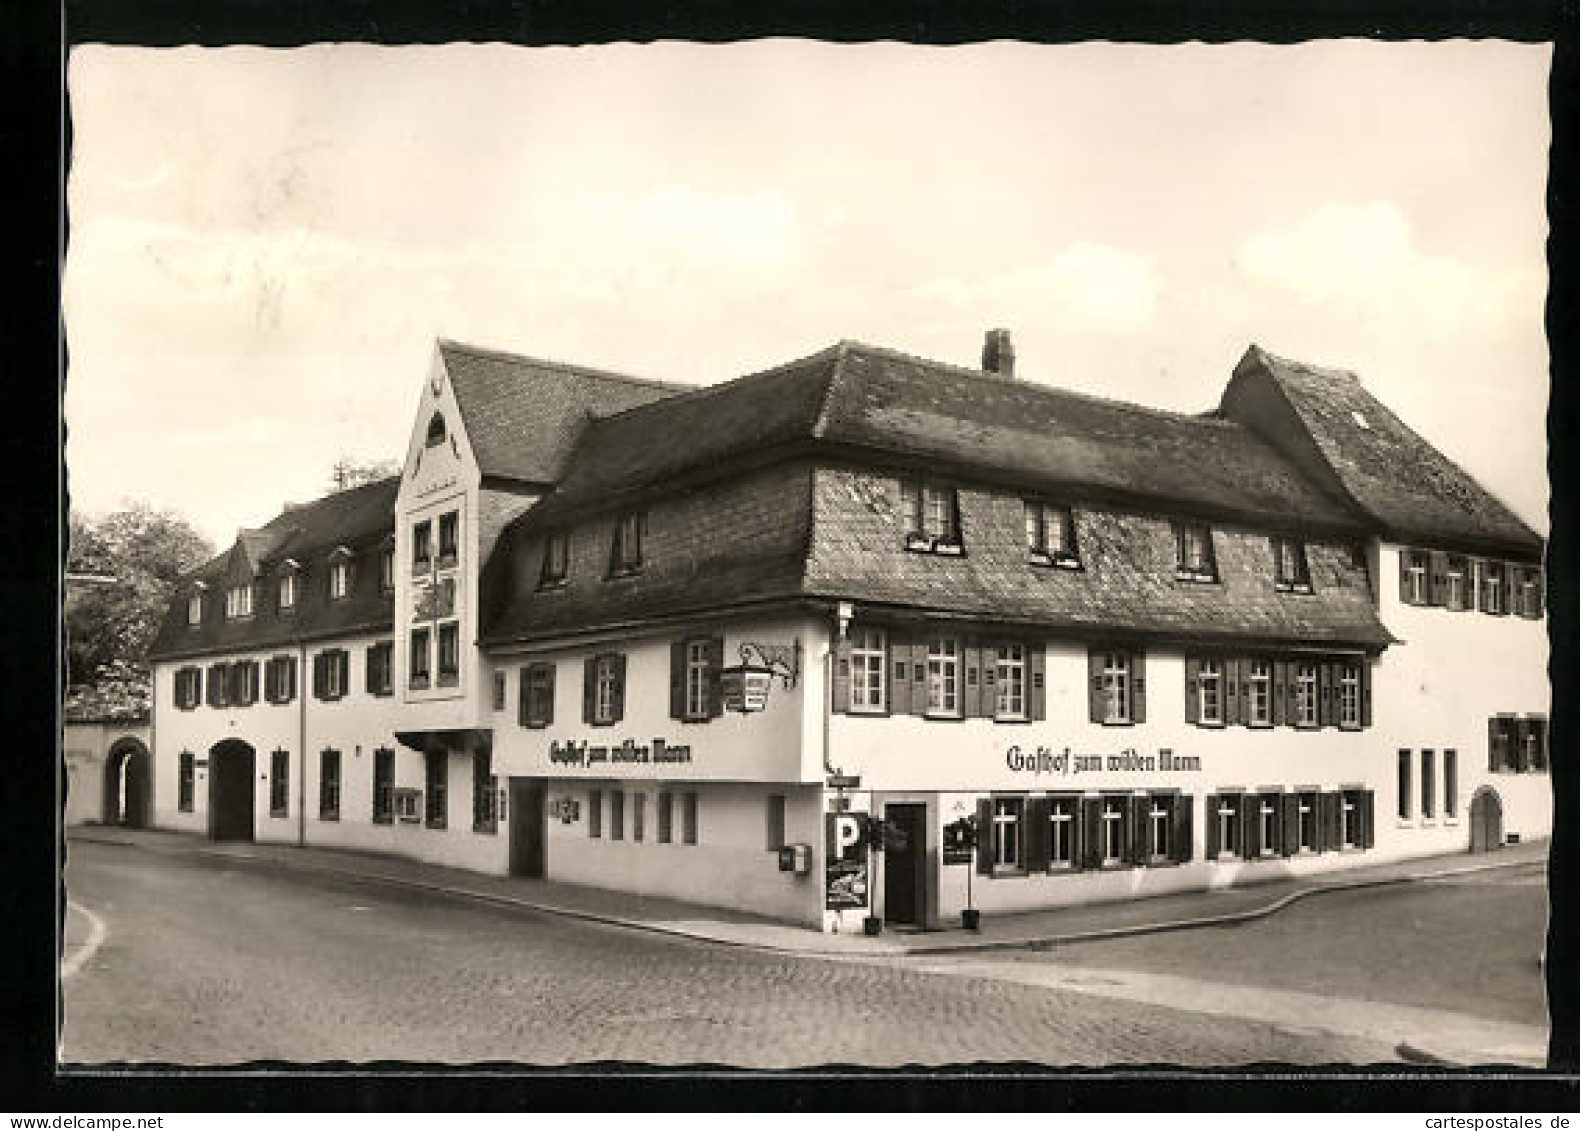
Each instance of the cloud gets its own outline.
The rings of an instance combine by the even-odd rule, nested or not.
[[[925,304],[941,305],[955,312],[978,311],[975,321],[985,326],[995,320],[1047,326],[1063,330],[1117,333],[1144,328],[1154,317],[1161,286],[1152,257],[1110,246],[1086,242],[1068,243],[1044,263],[989,276],[932,278],[913,289],[914,297]]]

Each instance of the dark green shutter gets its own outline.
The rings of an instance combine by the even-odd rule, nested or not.
[[[1219,797],[1215,794],[1208,794],[1204,800],[1204,816],[1206,841],[1205,848],[1205,858],[1209,861],[1216,860],[1221,850],[1220,844],[1218,810],[1219,806]]]
[[[1240,725],[1246,722],[1246,688],[1245,677],[1249,662],[1238,657],[1224,660],[1224,717],[1225,725]]]
[[[1199,688],[1200,672],[1200,659],[1194,656],[1187,656],[1185,660],[1185,718],[1188,723],[1199,724],[1200,720]]]
[[[993,803],[991,799],[980,799],[977,804],[976,857],[977,873],[984,875],[993,875]]]
[[[1144,651],[1136,650],[1130,653],[1130,659],[1132,690],[1132,710],[1131,721],[1138,724],[1146,722],[1146,657]]]
[[[682,720],[685,716],[685,674],[686,642],[682,640],[670,643],[670,718]]]
[[[981,680],[983,657],[983,648],[977,643],[966,644],[962,641],[963,688],[962,693],[962,716],[968,718],[984,716]],[[986,713],[990,717],[993,713],[990,708]]]
[[[833,658],[833,671],[831,683],[831,710],[837,713],[847,713],[850,701],[851,673],[850,669],[852,648],[850,642],[846,637],[835,640]]]
[[[589,656],[584,662],[583,722],[591,725],[594,721],[596,710],[596,691],[598,658]]]
[[[1028,645],[1027,652],[1029,675],[1029,695],[1030,717],[1034,720],[1046,720],[1046,706],[1046,661],[1045,646],[1041,643]]]
[[[1258,856],[1260,847],[1260,798],[1255,793],[1247,792],[1240,796],[1239,802],[1241,833],[1241,857],[1247,860],[1253,860]]]
[[[1282,835],[1281,852],[1286,857],[1297,855],[1299,848],[1299,813],[1300,795],[1296,793],[1282,795],[1281,802],[1280,824]]]
[[[1026,848],[1026,868],[1028,872],[1044,872],[1048,869],[1051,845],[1050,823],[1051,819],[1050,803],[1048,797],[1034,797],[1028,803],[1024,841]]]
[[[1363,848],[1370,849],[1374,846],[1374,795],[1372,790],[1366,790],[1361,792],[1359,812],[1361,823],[1362,836],[1361,843]]]
[[[911,651],[909,643],[902,635],[892,632],[888,636],[888,654],[887,659],[889,666],[885,682],[888,688],[889,708],[892,714],[914,714],[910,660]]]
[[[1073,870],[1082,870],[1085,866],[1085,852],[1086,838],[1084,834],[1082,800],[1079,795],[1072,795],[1068,797],[1071,819],[1068,824],[1070,843],[1070,865]]]
[[[617,654],[612,657],[614,665],[614,686],[612,722],[620,722],[623,718],[625,699],[626,658],[624,654]]]
[[[707,701],[709,718],[719,718],[723,713],[722,672],[724,664],[724,639],[720,636],[710,637],[707,643]]]
[[[1089,650],[1089,717],[1091,722],[1101,724],[1104,720],[1104,703],[1103,686],[1104,652],[1098,648],[1094,647]]]
[[[1194,799],[1192,795],[1181,792],[1173,797],[1173,830],[1172,859],[1179,864],[1190,861],[1194,854],[1193,808]]]
[[[1149,828],[1150,797],[1131,795],[1126,815],[1129,824],[1127,841],[1128,862],[1138,866],[1146,863],[1148,858],[1147,843]]]
[[[1081,814],[1083,829],[1084,864],[1087,868],[1101,868],[1103,858],[1101,832],[1102,798],[1089,796],[1081,798]]]
[[[530,717],[529,704],[529,698],[531,690],[531,679],[532,665],[527,665],[518,669],[518,725],[524,727],[528,726]]]
[[[1292,713],[1290,709],[1291,683],[1290,663],[1285,660],[1277,660],[1272,663],[1272,719],[1275,726],[1282,726],[1292,722]]]
[[[1320,836],[1319,851],[1332,851],[1340,848],[1340,809],[1342,802],[1341,794],[1334,792],[1325,792],[1320,795]]]

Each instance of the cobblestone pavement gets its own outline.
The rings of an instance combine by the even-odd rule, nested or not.
[[[1293,1031],[1292,1027],[1114,1000],[985,978],[912,970],[903,965],[778,956],[508,910],[206,857],[160,855],[99,844],[73,845],[67,881],[72,900],[94,912],[107,927],[102,944],[65,983],[64,1059],[69,1062],[154,1061],[215,1064],[262,1059],[299,1060],[575,1063],[608,1059],[659,1064],[712,1063],[767,1068],[846,1063],[880,1066],[1020,1061],[1060,1065],[1143,1064],[1368,1063],[1396,1058],[1389,1044]]]

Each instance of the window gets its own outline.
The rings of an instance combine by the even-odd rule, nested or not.
[[[1294,683],[1294,724],[1298,727],[1318,727],[1318,669],[1314,663],[1300,662],[1296,666],[1296,675]]]
[[[394,547],[387,547],[380,553],[379,584],[381,593],[388,594],[393,593],[394,583]]]
[[[601,790],[595,789],[589,791],[588,826],[589,838],[597,839],[602,837],[602,830],[603,794]]]
[[[1516,728],[1516,720],[1511,716],[1500,715],[1489,719],[1489,771],[1493,773],[1515,769],[1514,745]]]
[[[335,700],[345,696],[349,686],[349,653],[341,648],[319,652],[314,659],[314,695],[321,700]]]
[[[1436,816],[1436,791],[1434,753],[1431,749],[1423,749],[1421,753],[1421,814],[1423,819],[1429,821],[1434,820]]]
[[[251,584],[234,586],[227,590],[226,599],[226,619],[237,619],[251,617],[253,610],[253,589]]]
[[[458,560],[458,537],[459,515],[458,511],[450,511],[440,516],[438,523],[438,568],[443,569],[455,566]]]
[[[1361,669],[1357,663],[1343,662],[1338,665],[1339,701],[1339,726],[1343,728],[1359,728],[1362,723],[1361,696]]]
[[[288,655],[279,655],[270,658],[265,664],[264,675],[264,694],[269,703],[290,703],[296,696],[296,657]]]
[[[712,681],[712,670],[709,640],[688,640],[684,646],[684,719],[705,719],[709,717]]]
[[[425,447],[434,447],[442,444],[446,438],[446,426],[442,413],[435,412],[428,423],[425,440]]]
[[[1523,771],[1543,771],[1547,769],[1547,721],[1543,718],[1531,717],[1520,721],[1517,725],[1517,734],[1519,745],[1516,769]]]
[[[423,520],[413,527],[413,572],[428,572],[432,566],[432,549],[431,545],[432,529],[431,521]]]
[[[1102,655],[1101,681],[1101,714],[1098,721],[1108,724],[1123,724],[1131,722],[1131,666],[1129,653],[1109,652]]]
[[[673,794],[667,791],[660,791],[657,800],[657,810],[658,842],[665,844],[673,843]]]
[[[611,549],[609,575],[613,577],[630,575],[640,572],[642,564],[642,546],[645,523],[644,515],[638,511],[623,515],[617,522]]]
[[[770,794],[766,800],[765,848],[774,853],[785,845],[786,813],[786,796],[782,794]]]
[[[584,686],[584,721],[596,726],[611,725],[620,721],[623,715],[625,656],[618,654],[605,654],[587,659],[585,663]]]
[[[288,797],[289,753],[282,749],[271,751],[269,789],[271,817],[288,817]]]
[[[1080,564],[1075,542],[1072,515],[1068,508],[1042,502],[1028,501],[1024,503],[1027,549],[1030,560],[1035,564],[1060,566],[1075,569]]]
[[[1257,796],[1257,835],[1256,846],[1258,854],[1264,858],[1280,854],[1281,849],[1280,836],[1280,807],[1281,795],[1276,793],[1262,793]]]
[[[1214,800],[1212,816],[1216,855],[1219,859],[1243,856],[1244,843],[1242,837],[1242,795],[1230,793],[1217,796]]]
[[[426,627],[411,629],[409,640],[409,686],[414,689],[426,689],[430,682],[430,649],[431,630]]]
[[[928,643],[926,679],[927,697],[927,714],[931,716],[959,717],[961,713],[960,696],[960,655],[959,640],[949,637],[933,638]]]
[[[1487,561],[1483,567],[1482,602],[1481,608],[1483,612],[1495,615],[1502,615],[1508,612],[1506,601],[1506,568],[1503,562],[1495,561]]]
[[[1338,846],[1342,849],[1354,849],[1364,847],[1364,835],[1361,825],[1363,814],[1361,791],[1345,790],[1339,794],[1339,837]]]
[[[1248,662],[1247,696],[1245,706],[1247,724],[1251,726],[1268,726],[1272,724],[1272,664],[1265,660],[1253,659]]]
[[[438,686],[455,686],[458,681],[459,655],[459,625],[455,620],[440,625],[438,629]]]
[[[611,790],[609,795],[610,801],[610,815],[609,819],[610,839],[616,841],[624,840],[624,807],[625,795],[623,790]]]
[[[1398,752],[1397,773],[1397,815],[1399,820],[1407,821],[1411,819],[1412,782],[1412,751],[1401,748]]]
[[[851,636],[850,661],[850,692],[849,709],[854,712],[882,712],[886,706],[885,670],[886,638],[883,630],[871,628],[854,629]]]
[[[258,665],[256,661],[238,661],[230,664],[228,673],[232,684],[227,694],[232,706],[248,706],[256,702],[258,690]]]
[[[507,696],[507,673],[503,670],[496,670],[492,675],[492,710],[496,712],[504,710]]]
[[[1025,802],[1023,798],[1013,797],[995,797],[993,801],[991,836],[992,862],[995,871],[1021,871],[1024,867],[1022,852],[1022,831],[1025,813]]]
[[[195,757],[190,751],[181,751],[179,758],[178,811],[190,813],[194,811],[195,777]]]
[[[497,780],[492,771],[492,749],[483,748],[474,751],[473,758],[472,793],[472,823],[474,832],[491,834],[497,832],[496,798]]]
[[[1428,583],[1430,563],[1430,556],[1426,551],[1407,550],[1401,553],[1401,600],[1405,603],[1415,605],[1429,605],[1430,596]]]
[[[1074,869],[1078,859],[1075,840],[1078,823],[1079,798],[1069,795],[1056,795],[1049,798],[1050,827],[1049,832],[1049,869]]]
[[[694,792],[687,792],[681,795],[682,801],[682,843],[695,846],[698,842],[698,794]]]
[[[1308,791],[1297,794],[1296,813],[1297,818],[1296,841],[1297,852],[1315,853],[1320,851],[1319,834],[1319,794],[1313,791]]]
[[[393,644],[389,642],[381,642],[369,646],[366,650],[366,690],[371,694],[378,696],[391,695],[393,688]]]
[[[228,679],[227,672],[227,665],[223,663],[217,663],[209,666],[207,674],[207,701],[210,707],[223,708],[228,705],[227,690]]]
[[[278,581],[278,607],[282,610],[287,610],[295,607],[297,590],[297,576],[293,571],[281,576]]]
[[[543,728],[553,723],[554,680],[555,670],[553,664],[543,663],[528,664],[520,671],[518,697],[518,723],[529,728]]]
[[[632,793],[632,843],[641,843],[645,836],[645,805],[646,793],[639,791]]]
[[[1444,749],[1443,754],[1443,777],[1444,781],[1443,808],[1445,820],[1451,821],[1458,818],[1457,791],[1458,787],[1457,772],[1457,752],[1453,749]]]
[[[567,578],[568,568],[568,553],[567,536],[563,534],[553,534],[545,539],[544,557],[540,573],[539,586],[545,588],[563,584]]]
[[[187,621],[188,626],[196,626],[202,623],[203,599],[201,591],[191,593],[188,600]]]
[[[442,829],[447,826],[447,803],[448,751],[440,749],[425,752],[425,823],[428,828]]]
[[[332,600],[342,599],[349,595],[351,579],[351,564],[349,558],[341,557],[331,563],[329,575],[329,595]]]
[[[1104,867],[1117,867],[1125,862],[1127,846],[1130,840],[1128,825],[1129,807],[1129,796],[1106,795],[1102,798],[1099,820],[1100,863]]]
[[[340,782],[341,760],[340,751],[333,749],[323,749],[321,753],[320,761],[319,800],[319,820],[339,821],[341,786]]]
[[[957,495],[954,488],[927,483],[914,479],[906,479],[901,482],[901,501],[903,518],[906,524],[906,548],[914,551],[958,554],[962,547],[959,524]]]
[[[388,824],[392,822],[394,811],[394,749],[380,747],[374,751],[374,755],[372,800],[373,804],[372,821],[377,824]]]
[[[1308,563],[1304,544],[1296,539],[1276,537],[1272,539],[1275,567],[1275,589],[1280,591],[1310,593],[1312,589]]]
[[[1000,720],[1023,720],[1027,718],[1026,699],[1026,647],[1020,643],[1007,643],[996,647],[996,697],[994,717]]]
[[[1467,581],[1469,574],[1469,562],[1464,556],[1451,555],[1446,558],[1444,577],[1444,594],[1445,604],[1448,609],[1459,611],[1467,608]]]
[[[1200,582],[1216,582],[1217,573],[1210,528],[1203,524],[1180,524],[1175,527],[1177,556],[1176,577],[1180,580]]]
[[[1214,658],[1206,658],[1199,661],[1198,682],[1198,719],[1204,725],[1222,725],[1224,721],[1223,670],[1222,661]]]
[[[174,702],[178,709],[186,710],[195,708],[201,700],[201,670],[191,666],[178,669],[174,678]]]
[[[1174,859],[1174,796],[1166,794],[1152,794],[1147,799],[1145,846],[1145,863],[1165,862]]]
[[[1538,619],[1543,615],[1544,594],[1543,575],[1541,567],[1523,567],[1515,570],[1514,611],[1523,618]]]

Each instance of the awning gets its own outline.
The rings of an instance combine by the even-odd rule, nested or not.
[[[395,737],[402,745],[419,752],[425,752],[431,749],[446,749],[455,751],[472,750],[491,746],[492,729],[474,728],[456,728],[450,729],[395,731]]]

